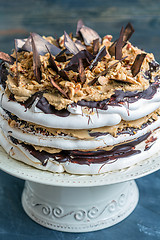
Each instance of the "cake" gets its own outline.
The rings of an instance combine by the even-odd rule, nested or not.
[[[73,174],[99,174],[118,170],[132,166],[159,152],[160,148],[160,68],[152,53],[148,53],[132,45],[129,40],[134,31],[132,24],[128,23],[126,27],[122,27],[118,39],[113,41],[111,35],[107,35],[102,38],[79,19],[75,36],[65,33],[57,39],[50,37],[43,37],[36,33],[31,33],[27,39],[15,39],[15,47],[10,55],[0,51],[1,66],[0,93],[0,144],[11,157],[39,169],[58,173],[65,172]]]

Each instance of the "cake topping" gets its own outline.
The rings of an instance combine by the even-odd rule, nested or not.
[[[31,33],[30,37],[26,40],[16,40],[18,52],[15,50],[10,57],[18,59],[14,63],[9,65],[8,71],[6,91],[12,93],[16,101],[24,103],[29,98],[37,92],[43,92],[43,97],[58,110],[68,107],[69,104],[76,103],[83,100],[88,101],[99,102],[112,97],[117,91],[127,92],[143,92],[148,89],[151,83],[158,82],[158,77],[155,81],[155,77],[159,74],[159,69],[157,65],[153,64],[154,58],[152,54],[148,54],[141,50],[135,47],[128,41],[134,31],[133,27],[130,23],[124,28],[122,27],[119,39],[113,43],[111,42],[112,36],[106,35],[102,40],[95,31],[85,26],[82,21],[78,21],[76,37],[69,35],[65,32],[58,40],[51,37],[42,37],[35,33]],[[19,73],[19,80],[17,85],[16,73]]]
[[[139,54],[137,55],[135,60],[131,68],[131,70],[134,78],[140,71],[141,67],[141,66],[143,62],[145,57],[146,57],[146,55],[144,52],[143,54]]]
[[[115,59],[117,60],[121,60],[122,58],[122,48],[124,44],[123,38],[124,32],[124,28],[122,27],[120,34],[120,36],[116,43],[115,48]]]
[[[33,68],[34,74],[38,83],[42,82],[41,81],[41,72],[40,67],[41,69],[41,64],[40,57],[37,50],[34,39],[34,36],[31,32],[31,40],[33,55]]]

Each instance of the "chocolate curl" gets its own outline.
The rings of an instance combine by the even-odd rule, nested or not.
[[[128,23],[126,27],[125,28],[123,37],[123,41],[126,42],[127,42],[135,31],[131,23]]]
[[[93,55],[96,55],[98,53],[99,49],[99,39],[95,39],[94,41],[93,39]]]
[[[93,85],[95,82],[96,84],[96,82],[100,76],[105,76],[109,71],[109,70],[115,66],[120,62],[121,62],[129,56],[125,56],[125,57],[113,64],[109,67],[97,75],[93,80],[88,83],[89,86]]]
[[[59,71],[54,59],[53,56],[52,56],[50,51],[46,45],[47,50],[49,54],[49,63],[52,69],[58,73],[58,71]]]
[[[92,40],[99,39],[99,43],[100,42],[102,41],[100,36],[99,36],[97,32],[90,28],[84,25],[80,28],[79,32],[81,33],[81,34],[85,43],[85,45],[92,45],[90,44],[94,41]]]
[[[64,89],[60,89],[62,88],[57,84],[55,82],[52,78],[49,77],[51,83],[61,94],[62,92],[62,96],[63,95],[68,99],[69,99],[68,95],[62,90]]]
[[[79,37],[80,35],[80,30],[82,27],[83,25],[84,27],[84,24],[82,20],[80,18],[77,23],[76,36]]]
[[[120,60],[122,57],[122,48],[124,44],[123,38],[124,32],[124,27],[122,27],[121,30],[119,39],[118,39],[116,44],[115,47],[115,58],[116,60]]]
[[[67,50],[68,49],[63,49],[60,53],[56,55],[55,60],[59,62],[65,62],[66,60],[66,56],[64,54]]]
[[[67,33],[64,31],[64,45],[69,51],[71,53],[75,55],[76,54],[79,52],[79,49],[77,48],[75,44]]]
[[[147,54],[143,53],[141,54],[139,54],[137,55],[135,60],[131,68],[131,71],[134,78],[140,71],[141,67],[141,66],[143,62],[145,57],[146,57]]]
[[[65,70],[60,70],[59,72],[59,70],[52,55],[51,54],[47,46],[46,47],[50,55],[49,60],[50,65],[53,70],[57,72],[56,73],[60,75],[63,79],[68,80],[69,80],[68,76]]]
[[[10,64],[14,64],[12,63],[14,62],[12,57],[11,57],[6,53],[0,51],[0,59]]]
[[[78,72],[78,67],[80,57],[83,61],[83,64],[84,68],[90,65],[91,61],[92,59],[93,61],[94,56],[89,52],[86,50],[81,50],[83,51],[79,51],[76,55],[73,56],[68,64],[65,68],[64,70],[68,70],[66,71],[72,70],[76,72]]]
[[[124,79],[126,80],[122,79],[110,79],[108,80],[120,82],[122,83],[126,83],[135,84],[138,83],[134,80],[130,79]]]
[[[84,83],[86,81],[86,77],[85,73],[82,59],[80,57],[79,61],[79,65],[78,68],[79,76],[81,83]]]
[[[98,63],[102,58],[103,57],[107,54],[106,49],[106,48],[104,45],[102,49],[101,47],[101,49],[96,56],[96,57],[91,64],[89,68],[91,69],[98,64]]]
[[[57,47],[53,44],[52,44],[38,34],[36,33],[32,33],[32,38],[33,36],[34,40],[38,54],[43,56],[47,53],[46,46],[47,46],[53,56],[55,56],[61,52],[61,49]],[[25,41],[25,45],[24,43],[23,46],[18,50],[22,50],[30,52],[33,51],[32,48],[32,43],[31,36],[28,37],[30,38],[23,40]]]
[[[123,35],[123,46],[121,47],[124,47],[126,43],[130,38],[134,32],[135,31],[131,23],[128,23],[125,28]],[[115,56],[115,47],[117,43],[118,40],[114,41],[116,42],[112,42],[114,43],[109,47],[108,52],[109,52],[111,56]]]
[[[41,69],[40,71],[41,65],[40,57],[39,55],[34,41],[34,37],[31,32],[31,39],[33,54],[33,68],[34,74],[38,83],[42,82],[41,81]]]

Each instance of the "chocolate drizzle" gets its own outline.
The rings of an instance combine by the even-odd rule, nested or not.
[[[66,117],[70,115],[70,112],[66,109],[59,110],[55,109],[55,108],[52,104],[51,106],[45,97],[44,99],[43,95],[39,100],[36,105],[36,107],[43,111],[44,113],[49,114],[54,114],[61,117]]]
[[[140,153],[141,151],[135,149],[135,146],[145,140],[150,136],[151,132],[149,132],[144,135],[130,142],[124,143],[120,145],[114,146],[112,150],[107,151],[105,150],[89,151],[69,150],[63,150],[59,153],[56,153],[52,154],[45,151],[44,150],[40,152],[40,151],[35,150],[33,146],[23,143],[17,143],[16,138],[15,140],[12,136],[11,138],[12,142],[17,145],[17,144],[21,144],[23,147],[29,151],[31,155],[32,155],[39,160],[42,164],[44,167],[47,163],[48,159],[52,159],[57,161],[61,163],[68,161],[73,163],[89,165],[92,164],[103,163],[110,164],[114,161],[116,161],[121,158],[123,158]]]
[[[108,109],[108,105],[115,106],[120,106],[125,102],[132,103],[137,101],[142,98],[145,99],[152,99],[152,98],[157,91],[158,86],[159,88],[160,82],[158,81],[153,83],[147,88],[147,89],[141,92],[135,91],[127,91],[125,92],[121,90],[115,90],[115,93],[109,98],[102,101],[88,101],[82,100],[77,102],[77,105],[84,106],[86,106],[90,108],[95,108],[103,110],[107,110]]]

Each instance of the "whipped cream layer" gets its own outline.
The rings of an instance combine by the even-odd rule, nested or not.
[[[83,139],[79,139],[68,135],[64,136],[46,136],[42,134],[38,133],[39,134],[29,133],[26,132],[22,129],[20,129],[13,127],[10,126],[5,118],[6,113],[1,109],[0,122],[0,126],[5,134],[7,136],[11,136],[21,141],[32,145],[36,145],[38,146],[56,148],[64,150],[72,150],[76,149],[78,150],[82,149],[83,150],[98,149],[102,148],[119,144],[124,142],[131,141],[144,135],[149,132],[154,130],[160,127],[160,116],[157,116],[157,120],[142,128],[143,129],[138,129],[136,133],[132,135],[123,132],[119,135],[114,137],[110,134],[109,133],[103,136],[95,137],[97,138],[87,140]]]
[[[141,118],[154,111],[160,107],[160,89],[158,88],[155,94],[152,99],[146,100],[148,99],[140,99],[134,103],[126,104],[122,104],[119,106],[108,106],[108,110],[94,109],[94,108],[89,110],[84,107],[73,107],[69,106],[68,109],[71,113],[68,117],[60,117],[53,114],[46,114],[36,108],[36,107],[29,109],[19,103],[15,101],[9,100],[6,94],[5,95],[1,89],[1,106],[5,109],[19,117],[20,119],[38,124],[44,126],[52,128],[69,129],[88,129],[101,127],[106,126],[112,126],[120,123],[121,120],[130,121]]]
[[[136,151],[136,154],[127,155],[125,158],[120,156],[113,160],[108,162],[96,163],[82,164],[70,161],[59,162],[58,159],[50,158],[46,161],[44,165],[27,150],[23,145],[19,144],[15,144],[4,134],[2,130],[0,132],[0,143],[2,146],[10,156],[20,161],[22,161],[32,166],[45,170],[56,172],[62,172],[64,171],[75,174],[96,174],[122,169],[133,165],[143,160],[152,156],[160,151],[160,130],[158,129],[152,133],[143,141],[139,143],[134,147],[134,151]]]

